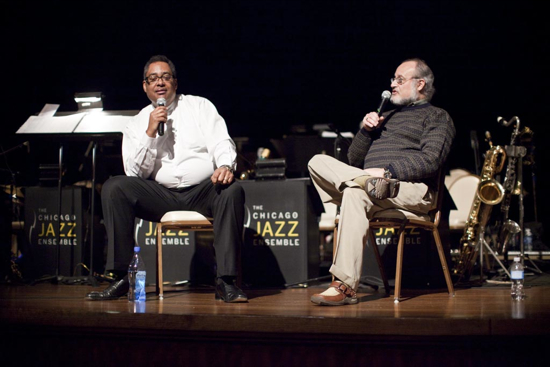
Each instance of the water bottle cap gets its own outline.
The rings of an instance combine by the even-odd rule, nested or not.
[[[520,262],[520,257],[514,257],[514,262]]]
[[[140,252],[140,247],[136,246],[135,248],[134,246],[134,252]]]

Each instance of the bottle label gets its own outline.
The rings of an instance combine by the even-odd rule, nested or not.
[[[514,270],[516,271],[511,271],[511,279],[524,279],[524,272],[520,270]]]
[[[145,301],[146,299],[146,292],[145,288],[146,280],[146,271],[138,271],[136,275],[135,292],[135,300],[138,301]]]

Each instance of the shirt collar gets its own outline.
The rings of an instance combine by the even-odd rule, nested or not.
[[[411,102],[411,103],[406,106],[408,107],[417,106],[425,104],[429,102],[427,99],[422,99],[417,101]]]

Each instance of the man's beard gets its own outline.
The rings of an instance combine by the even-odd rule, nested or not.
[[[419,94],[416,88],[417,87],[412,86],[413,83],[411,83],[411,95],[410,97],[405,99],[398,95],[396,96],[392,96],[390,99],[391,103],[397,106],[405,106],[417,101],[419,97]]]

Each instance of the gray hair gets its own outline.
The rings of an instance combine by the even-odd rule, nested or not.
[[[427,101],[431,100],[435,92],[434,81],[435,77],[431,69],[423,59],[417,58],[411,58],[404,61],[405,62],[411,61],[416,62],[416,77],[425,80],[425,85],[422,92],[426,97]]]

